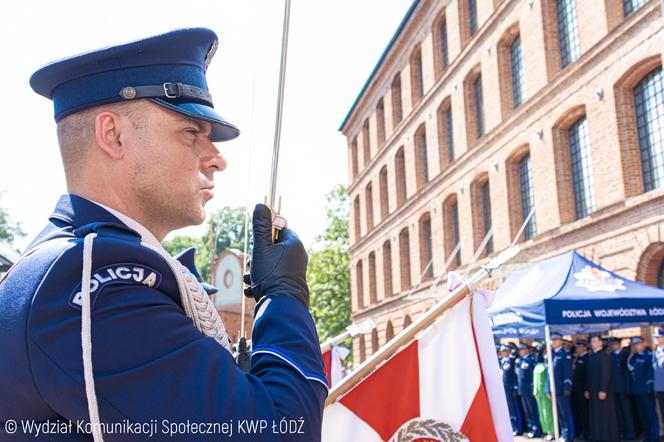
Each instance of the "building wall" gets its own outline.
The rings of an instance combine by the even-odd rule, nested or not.
[[[458,203],[461,269],[469,264],[483,235],[477,186],[489,178],[494,251],[508,247],[523,220],[515,162],[526,152],[530,153],[535,200],[536,236],[524,242],[518,260],[525,262],[544,258],[573,249],[623,276],[655,284],[664,252],[664,188],[644,192],[631,88],[645,75],[661,64],[664,39],[661,2],[651,0],[625,17],[621,0],[576,0],[580,57],[561,69],[555,0],[478,0],[478,31],[469,37],[466,22],[468,0],[422,0],[418,4],[341,128],[349,143],[350,212],[352,316],[355,321],[371,316],[378,324],[379,345],[385,344],[387,322],[398,333],[407,314],[413,319],[431,304],[431,299],[410,300],[410,292],[422,292],[446,273],[445,262],[451,248],[450,201],[455,198]],[[586,115],[596,211],[576,220],[566,131],[579,115]],[[521,41],[525,98],[518,108],[512,107],[508,48],[517,32]],[[433,278],[420,283],[423,242],[420,238],[419,219],[428,213],[431,219]],[[455,161],[445,162],[445,132],[440,130],[439,107],[451,103]],[[485,132],[476,137],[472,83],[480,72],[482,80]],[[421,50],[424,97],[413,97],[414,68],[412,53]],[[399,206],[396,155],[402,147],[405,159],[406,200]],[[440,63],[440,47],[437,26],[443,15],[447,26],[449,65],[444,70]],[[401,80],[403,119],[395,124],[392,117],[396,100],[390,85],[398,74]],[[417,160],[417,135],[425,127],[428,182],[423,182],[423,162]],[[383,99],[385,140],[379,143],[379,117],[375,106]],[[383,243],[391,243],[391,271],[383,272]],[[406,228],[409,235],[408,260],[400,248],[399,234]],[[386,201],[381,201],[380,170],[387,168]],[[365,336],[366,355],[372,354],[372,336]],[[385,293],[385,278],[391,278],[394,295]],[[355,338],[355,361],[360,361],[359,338]],[[372,184],[371,206],[367,206],[367,185]],[[368,258],[372,252],[375,257],[375,279]],[[402,283],[401,273],[409,274],[412,285]],[[367,211],[373,213],[373,228],[367,224]],[[368,120],[368,147],[362,126]],[[388,204],[387,216],[381,217],[381,204]],[[363,303],[359,303],[359,283],[363,284]],[[354,212],[356,197],[359,202],[359,217]],[[354,171],[353,158],[356,154],[358,168]],[[489,254],[478,261],[482,263],[494,254]],[[362,276],[356,274],[361,260]]]

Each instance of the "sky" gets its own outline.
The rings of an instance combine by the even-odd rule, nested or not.
[[[219,35],[219,48],[208,70],[208,85],[219,113],[239,127],[243,135],[235,140],[216,144],[230,164],[226,170],[215,175],[215,197],[206,207],[208,214],[224,206],[253,208],[268,192],[273,143],[283,10],[283,0],[198,0],[194,2],[117,0],[111,3],[72,0],[64,2],[13,2],[3,7],[3,23],[0,27],[0,48],[3,58],[3,68],[0,73],[4,106],[0,106],[0,206],[8,210],[11,220],[20,223],[27,236],[16,241],[14,246],[23,249],[45,224],[59,196],[66,191],[55,133],[52,103],[30,90],[28,80],[32,72],[48,62],[98,48],[142,38],[182,27],[209,27]],[[337,130],[409,6],[411,0],[292,0],[289,43],[277,192],[282,198],[282,215],[308,248],[325,227],[325,195],[338,184],[348,182],[346,139]],[[173,232],[169,238],[177,234],[203,234],[205,227],[197,226]]]

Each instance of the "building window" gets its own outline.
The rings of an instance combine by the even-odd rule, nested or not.
[[[439,148],[440,166],[441,171],[454,161],[454,150],[453,127],[451,101],[449,97],[440,104],[437,114]]]
[[[355,242],[359,241],[361,237],[360,210],[360,202],[359,195],[357,195],[354,200],[353,206],[354,210],[354,225],[355,235],[354,233]]]
[[[361,260],[356,263],[356,273],[357,295],[357,301],[358,309],[364,309],[364,302],[363,293],[364,289],[363,284],[363,265]]]
[[[625,16],[626,16],[632,12],[639,8],[645,4],[646,0],[623,0],[623,11]]]
[[[434,46],[436,66],[436,77],[438,77],[446,70],[450,63],[447,34],[447,22],[445,18],[445,13],[438,20],[435,25],[434,32]]]
[[[583,218],[595,210],[595,204],[593,186],[591,152],[588,131],[587,119],[582,117],[568,129],[568,140],[574,199],[574,203],[576,219]]]
[[[534,209],[534,191],[530,156],[530,155],[529,153],[524,155],[518,163],[519,175],[519,181],[522,222],[527,218],[530,213],[530,211]],[[530,240],[536,233],[536,224],[535,215],[534,213],[525,227],[523,233],[525,240]]]
[[[372,331],[372,354],[377,352],[379,348],[379,342],[378,333],[377,329],[374,328]]]
[[[420,271],[423,281],[428,280],[433,278],[433,270],[432,255],[433,251],[432,238],[431,219],[430,214],[426,213],[420,219],[419,223],[420,267]]]
[[[480,193],[482,213],[483,233],[484,238],[492,227],[490,195],[489,183],[488,179],[480,186]],[[493,252],[493,237],[490,237],[485,247],[486,254],[489,254]]]
[[[392,109],[393,127],[396,127],[402,120],[403,116],[402,105],[402,101],[401,82],[400,73],[397,73],[393,81],[391,86],[392,104]]]
[[[366,215],[367,233],[372,230],[374,226],[373,207],[373,202],[372,183],[369,183],[365,190],[365,201]]]
[[[423,97],[424,93],[423,76],[423,69],[422,62],[421,49],[418,47],[414,52],[411,58],[411,84],[413,105],[419,101],[419,99]]]
[[[484,134],[484,114],[483,101],[482,78],[479,74],[473,83],[473,93],[475,109],[475,115],[476,137],[477,139],[481,138]]]
[[[580,55],[579,34],[576,6],[576,0],[556,0],[556,14],[560,53],[560,66],[563,68],[578,59]]]
[[[357,137],[354,137],[351,143],[351,174],[352,178],[356,177],[358,173],[358,154]]]
[[[360,362],[364,362],[366,359],[366,347],[364,335],[360,335],[359,340],[359,344]]]
[[[381,98],[378,103],[376,109],[376,115],[377,137],[377,142],[378,146],[381,146],[385,140],[385,125],[384,104],[384,100]]]
[[[363,161],[363,165],[366,166],[369,161],[371,156],[370,143],[370,134],[369,119],[367,118],[364,123],[362,132],[363,136],[363,152],[364,156]]]
[[[426,136],[426,130],[423,123],[417,130],[414,137],[415,141],[416,175],[416,182],[418,190],[429,181],[428,168],[428,160]]]
[[[467,0],[468,6],[469,21],[469,25],[470,35],[472,36],[476,33],[478,28],[477,11],[477,5],[476,0]]]
[[[645,192],[664,186],[664,81],[661,65],[648,74],[635,86],[633,91],[635,112],[644,187]]]
[[[404,150],[403,146],[399,148],[395,157],[396,186],[397,196],[397,207],[400,207],[406,200],[406,174],[405,163]]]
[[[384,292],[384,297],[389,297],[393,295],[392,272],[392,262],[391,243],[388,239],[383,245],[383,268]]]
[[[376,265],[375,252],[371,252],[369,256],[369,289],[370,305],[377,303],[377,299],[376,276]]]
[[[408,228],[404,228],[399,235],[399,247],[400,267],[401,289],[402,291],[411,287],[410,251],[409,236]]]
[[[513,108],[517,108],[523,102],[524,96],[524,74],[521,45],[520,36],[517,36],[509,47],[510,67],[510,71],[512,91],[512,102]]]
[[[388,321],[386,327],[386,342],[389,342],[394,336],[394,331],[393,326],[391,321]]]
[[[403,325],[404,330],[406,328],[412,323],[412,319],[411,319],[410,315],[406,314],[404,318]]]
[[[446,201],[443,206],[444,222],[444,229],[445,239],[444,244],[446,260],[450,260],[450,258],[460,240],[459,231],[458,208],[456,195],[451,195]],[[450,270],[461,265],[460,254],[457,252],[454,258],[450,263],[449,271]]]
[[[387,166],[383,166],[380,171],[379,176],[379,183],[380,203],[380,207],[381,221],[385,219],[389,212],[389,207],[388,196],[387,191],[388,187]]]

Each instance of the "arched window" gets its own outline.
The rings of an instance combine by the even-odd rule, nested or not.
[[[555,0],[556,12],[556,18],[560,56],[560,67],[563,68],[576,60],[580,57],[579,34],[576,0]]]
[[[535,206],[535,201],[530,153],[528,151],[518,162],[519,190],[521,209],[521,217],[523,223]],[[523,231],[524,240],[530,240],[536,233],[536,227],[535,214],[533,214]]]
[[[360,335],[359,340],[360,363],[364,362],[366,359],[366,347],[364,335]]]
[[[514,109],[520,106],[524,99],[524,75],[523,60],[520,37],[518,34],[514,39],[509,47],[510,75],[512,90],[512,105]]]
[[[410,315],[406,314],[404,318],[403,325],[403,327],[404,329],[408,327],[412,322]]]
[[[574,200],[575,213],[576,219],[583,218],[595,210],[595,203],[593,185],[591,153],[588,131],[587,119],[583,116],[570,126],[567,132],[567,139],[569,151]]]
[[[647,191],[664,186],[664,81],[661,64],[642,78],[633,89],[634,105],[643,179],[644,190]]]
[[[374,226],[373,207],[373,200],[372,183],[371,182],[366,186],[365,193],[365,203],[366,215],[367,233],[372,230]]]
[[[411,280],[410,253],[409,235],[408,226],[399,233],[399,245],[400,269],[401,291],[405,290],[411,287]]]
[[[395,127],[401,122],[403,118],[402,99],[401,80],[400,73],[397,73],[392,83],[391,87],[392,107],[392,111],[393,127]]]
[[[394,337],[394,333],[393,326],[391,321],[388,321],[386,327],[386,342],[388,342]]]
[[[376,118],[377,134],[377,138],[378,148],[382,145],[385,140],[385,120],[384,105],[384,101],[382,97],[378,102],[376,109]]]
[[[398,150],[395,157],[396,188],[397,194],[397,207],[401,207],[406,200],[406,170],[404,149],[402,145]]]
[[[457,197],[453,194],[446,199],[443,206],[444,238],[446,261],[449,260],[456,247],[460,240],[460,239]],[[458,251],[450,263],[449,270],[453,269],[461,265],[460,253]]]
[[[376,276],[376,262],[375,253],[371,252],[369,255],[369,287],[370,305],[377,303],[377,299]]]
[[[393,295],[392,270],[392,260],[391,243],[388,239],[383,245],[383,269],[384,291],[385,291],[384,296],[385,298]]]
[[[356,274],[357,296],[357,301],[358,309],[364,309],[364,301],[363,294],[364,290],[363,283],[363,265],[361,260],[359,260],[356,265]]]
[[[477,177],[471,186],[471,197],[473,201],[472,207],[473,213],[473,230],[474,248],[477,249],[492,227],[491,206],[491,200],[488,173]],[[493,252],[493,237],[490,237],[483,250],[483,256]]]
[[[449,65],[448,34],[446,18],[444,11],[436,21],[433,28],[434,42],[434,58],[436,78],[439,78]]]
[[[464,81],[464,90],[466,113],[466,120],[467,132],[469,143],[473,143],[482,137],[485,132],[485,121],[483,97],[482,77],[479,65],[470,70]]]
[[[451,104],[451,99],[448,97],[442,101],[442,102],[438,109],[437,115],[438,135],[439,152],[440,162],[440,170],[443,171],[447,166],[453,162],[455,157],[454,152],[453,124]]]
[[[431,217],[429,213],[425,213],[419,220],[419,234],[420,256],[420,273],[423,275],[421,280],[428,280],[433,278],[433,265],[432,261],[433,253],[432,236],[431,221]]]
[[[429,181],[428,166],[428,159],[426,135],[426,129],[424,123],[417,128],[414,136],[415,144],[416,175],[416,184],[418,190]]]
[[[381,221],[385,219],[389,212],[388,189],[388,185],[387,166],[383,166],[380,171],[379,175],[380,211]]]
[[[357,195],[354,200],[353,206],[354,216],[354,234],[355,242],[359,241],[361,237],[361,229],[360,206],[360,202],[359,195]]]
[[[632,12],[639,8],[645,4],[646,0],[623,0],[623,11],[625,16],[626,16]]]
[[[363,135],[362,139],[363,143],[363,165],[366,166],[371,158],[370,139],[370,132],[369,119],[367,118],[363,124],[362,135]]]
[[[355,178],[357,176],[358,172],[358,156],[357,137],[354,137],[351,143],[350,149],[351,151],[351,178]]]
[[[411,82],[412,100],[414,105],[423,97],[424,93],[423,74],[423,70],[421,48],[418,46],[413,52],[410,62],[411,72]]]
[[[375,327],[372,331],[372,354],[376,353],[380,347],[378,335],[378,331]]]

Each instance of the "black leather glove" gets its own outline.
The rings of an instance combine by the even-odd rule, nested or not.
[[[309,291],[306,281],[306,272],[308,256],[303,245],[295,233],[287,227],[280,231],[276,242],[272,243],[272,225],[271,212],[265,204],[257,204],[254,209],[252,221],[253,227],[253,248],[252,255],[248,263],[251,273],[243,275],[244,283],[251,285],[244,289],[245,296],[254,298],[257,302],[266,295],[286,295],[294,297],[308,307],[309,303]]]
[[[251,360],[251,351],[248,350],[247,342],[245,337],[241,337],[238,343],[238,349],[236,359],[236,363],[239,369],[245,372],[249,372],[250,368]]]

